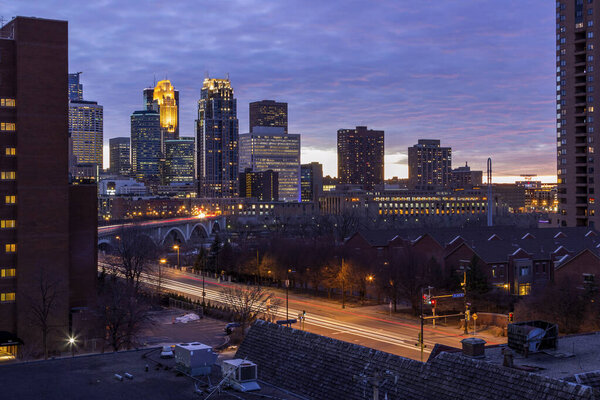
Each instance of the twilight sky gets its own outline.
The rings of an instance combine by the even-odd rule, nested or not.
[[[69,20],[70,72],[83,71],[84,97],[104,105],[104,137],[130,136],[130,113],[142,108],[142,89],[167,76],[180,92],[180,135],[193,136],[200,88],[206,72],[212,77],[224,77],[228,72],[237,98],[240,133],[248,131],[248,102],[268,98],[289,103],[290,132],[302,134],[302,162],[318,161],[324,164],[325,173],[336,175],[336,130],[361,125],[385,130],[386,177],[407,177],[407,148],[421,138],[436,138],[453,148],[453,166],[463,165],[466,160],[474,169],[483,169],[488,155],[493,159],[496,182],[524,173],[534,173],[549,181],[555,181],[554,2],[539,0],[444,0],[440,1],[374,0],[226,0],[130,1],[126,0],[62,1],[0,0],[0,7],[5,20],[17,15]]]

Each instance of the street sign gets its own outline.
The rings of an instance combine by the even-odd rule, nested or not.
[[[287,325],[297,323],[297,320],[295,319],[290,319],[288,320],[278,320],[277,319],[276,324],[281,325]]]
[[[477,313],[474,313],[472,316],[473,319],[476,320],[477,320],[478,316]]]
[[[464,293],[456,293],[451,295],[453,296],[451,297],[455,298],[459,298],[464,297]]]
[[[289,279],[286,279],[285,282],[285,286],[288,287],[290,286],[290,282]]]

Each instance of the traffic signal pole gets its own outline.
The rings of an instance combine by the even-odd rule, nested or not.
[[[424,342],[423,338],[424,330],[424,325],[423,308],[424,298],[423,300],[424,294],[423,287],[421,288],[420,315],[420,340],[421,358],[421,362],[423,362]]]

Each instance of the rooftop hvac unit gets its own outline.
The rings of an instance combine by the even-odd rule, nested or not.
[[[257,365],[253,362],[241,359],[223,360],[222,369],[222,375],[233,388],[242,392],[246,392],[256,390],[260,390],[260,387],[257,382]]]
[[[508,346],[520,353],[534,353],[546,349],[556,349],[558,337],[558,325],[544,321],[531,321],[508,324]]]
[[[186,343],[176,344],[174,354],[177,369],[192,376],[205,375],[209,375],[214,364],[217,358],[217,354],[212,351],[212,347],[196,342],[191,343]]]

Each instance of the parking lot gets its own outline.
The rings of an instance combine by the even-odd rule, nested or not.
[[[205,317],[196,321],[191,321],[187,323],[174,323],[175,318],[182,316],[187,313],[185,310],[173,309],[165,309],[154,314],[153,318],[155,322],[153,326],[146,331],[142,335],[147,346],[155,346],[196,341],[213,347],[223,344],[225,340],[224,329],[228,322]]]

